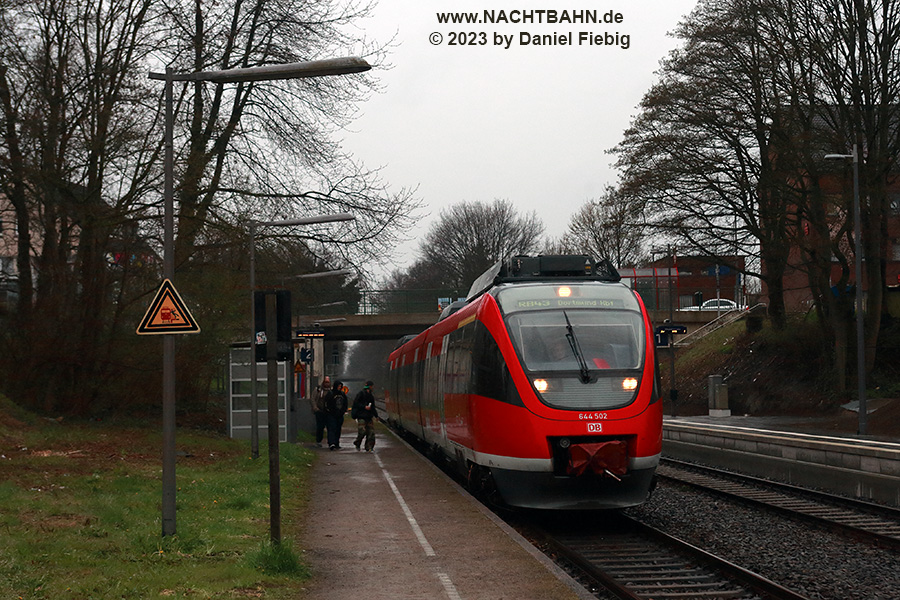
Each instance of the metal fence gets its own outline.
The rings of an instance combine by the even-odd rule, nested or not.
[[[720,298],[732,300],[739,306],[747,305],[747,296],[742,276],[733,274],[726,278],[718,278],[714,275],[700,275],[681,272],[677,269],[659,268],[645,268],[643,269],[621,269],[620,273],[623,282],[638,293],[649,310],[667,310],[671,307],[677,310],[699,307],[704,301]]]
[[[467,290],[451,289],[424,289],[422,290],[366,290],[362,292],[358,313],[364,315],[375,314],[439,312],[453,301],[466,298]]]
[[[622,281],[638,293],[649,310],[668,310],[671,304],[677,310],[699,305],[704,301],[719,297],[734,300],[740,305],[746,305],[745,294],[742,287],[733,285],[717,288],[714,280],[701,282],[680,277],[676,269],[669,276],[668,269],[643,269],[622,271]],[[359,290],[352,298],[338,299],[302,309],[303,314],[327,316],[353,314],[363,315],[420,313],[439,312],[453,301],[466,298],[467,290],[453,289],[421,289],[417,290]]]
[[[305,314],[318,315],[356,314],[360,315],[420,313],[439,312],[456,299],[465,299],[468,290],[450,289],[422,289],[418,290],[361,290],[351,298],[335,298],[320,304],[299,309]]]

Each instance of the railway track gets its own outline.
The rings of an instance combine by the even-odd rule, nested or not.
[[[583,528],[554,531],[552,527],[543,527],[539,533],[530,532],[548,552],[563,560],[583,580],[588,580],[595,586],[606,590],[617,598],[630,600],[671,599],[804,600],[805,597],[745,569],[623,515],[615,515],[613,523],[605,523],[602,530],[587,531]]]
[[[743,475],[665,458],[656,472],[660,479],[682,483],[747,503],[765,507],[790,517],[805,520],[844,534],[900,550],[900,509],[883,506]]]

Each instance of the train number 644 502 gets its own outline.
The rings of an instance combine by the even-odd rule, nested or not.
[[[603,412],[593,412],[589,413],[579,413],[578,418],[583,421],[606,420],[608,417],[607,413]]]

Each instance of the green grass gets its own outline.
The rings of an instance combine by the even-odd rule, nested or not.
[[[0,598],[22,599],[221,598],[302,598],[301,588],[310,574],[292,545],[289,532],[297,530],[305,503],[308,471],[315,455],[299,446],[281,444],[282,528],[285,540],[274,547],[269,542],[268,459],[249,459],[249,445],[211,434],[179,430],[176,441],[180,455],[176,470],[176,536],[162,536],[161,433],[149,428],[47,421],[11,428],[4,400],[0,402]]]
[[[702,414],[708,411],[708,375],[722,375],[729,388],[730,409],[737,414],[788,414],[837,409],[845,397],[835,392],[833,366],[820,328],[814,323],[793,317],[785,330],[774,329],[767,320],[762,329],[751,333],[743,321],[734,322],[698,340],[689,346],[678,350],[676,362],[677,387],[680,393],[678,410],[683,414]],[[665,354],[660,361],[662,379],[666,388],[669,384],[669,362]]]

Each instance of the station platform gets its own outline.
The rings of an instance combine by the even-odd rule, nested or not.
[[[318,600],[345,600],[356,597],[372,600],[590,600],[595,598],[483,505],[477,502],[440,470],[385,427],[377,425],[377,444],[373,452],[357,451],[352,443],[356,435],[355,423],[348,421],[344,426],[340,450],[314,448],[320,455],[312,469],[310,502],[300,544],[305,550],[304,559],[314,574],[303,597]]]
[[[876,442],[891,442],[900,443],[900,435],[893,430],[887,432],[880,431],[863,436],[857,435],[858,413],[847,409],[842,415],[816,416],[768,416],[731,414],[727,416],[715,416],[711,414],[673,416],[669,414],[664,415],[664,423],[689,422],[742,428],[802,433],[806,434]],[[876,418],[882,418],[877,410],[869,410],[870,430]],[[876,400],[869,403],[879,408],[883,403]],[[888,415],[884,418],[894,418],[894,415]]]
[[[761,477],[767,477],[802,486],[824,489],[836,493],[900,507],[900,445],[895,436],[863,436],[835,427],[833,419],[816,417],[738,416],[694,416],[676,417],[666,416],[663,425],[663,457],[703,463]]]

